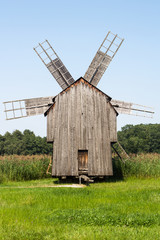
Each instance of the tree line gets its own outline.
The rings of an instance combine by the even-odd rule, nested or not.
[[[0,155],[11,155],[15,154],[20,155],[26,155],[45,154],[52,154],[52,148],[53,150],[52,144],[48,144],[46,140],[46,137],[35,136],[34,132],[30,131],[31,130],[26,130],[22,133],[21,131],[17,130],[16,130],[12,133],[7,132],[3,135],[4,136],[0,135]]]
[[[138,125],[126,125],[123,127],[122,127],[121,131],[118,131],[118,140],[127,153],[136,153],[134,154],[141,153],[160,153],[160,124],[140,124]]]
[[[140,124],[138,125],[126,125],[122,127],[121,131],[118,131],[118,140],[127,153],[160,153],[160,124]],[[12,133],[7,132],[3,135],[4,136],[0,135],[0,155],[11,155],[15,154],[20,155],[24,155],[47,154],[52,154],[53,148],[52,144],[48,144],[45,137],[35,136],[34,132],[26,129],[23,133],[18,130],[16,130]]]

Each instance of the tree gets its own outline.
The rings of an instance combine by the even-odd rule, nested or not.
[[[0,136],[0,155],[4,155],[4,145],[5,139],[1,134]]]
[[[160,153],[160,124],[149,124],[147,125],[141,124],[133,126],[134,125],[127,125],[123,127],[122,126],[122,130],[118,132],[118,139],[121,144],[125,150],[129,153],[134,153],[151,152],[155,152]]]
[[[0,155],[4,155],[5,154],[10,155],[14,154],[21,155],[25,155],[44,154],[52,154],[52,144],[47,144],[45,136],[44,138],[42,138],[39,136],[35,136],[34,132],[33,132],[29,130],[25,130],[22,134],[19,130],[15,130],[12,134],[8,132],[5,133],[4,136],[0,135]]]

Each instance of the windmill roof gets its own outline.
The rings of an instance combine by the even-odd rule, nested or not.
[[[90,83],[82,77],[81,77],[78,79],[73,83],[65,89],[60,92],[57,96],[60,94],[64,94],[63,93],[68,91],[72,86],[73,88],[73,85],[77,85],[78,83],[82,82],[89,85],[97,91],[98,91],[106,96],[109,101],[111,101],[112,98],[106,94],[96,87]],[[52,106],[56,103],[54,102],[53,103],[44,114],[45,117],[48,113],[50,109],[51,107],[52,109]],[[117,114],[118,115],[117,111],[114,109]],[[53,100],[54,101],[54,100],[56,97],[56,95]],[[111,102],[110,104],[112,105]]]
[[[112,99],[109,95],[106,94],[96,87],[82,77],[81,77],[78,79],[68,87],[62,91],[61,90],[60,94],[67,91],[68,90],[74,85],[75,85],[80,82],[84,82],[89,85],[92,86],[92,87],[105,95],[106,95],[106,96],[110,102],[111,98]]]

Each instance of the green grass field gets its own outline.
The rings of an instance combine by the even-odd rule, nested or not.
[[[2,183],[0,186],[0,239],[3,240],[45,240],[53,239],[57,240],[62,239],[79,240],[97,239],[130,240],[135,239],[156,240],[160,239],[160,179],[156,178],[140,179],[130,179],[117,182],[104,182],[91,184],[89,187],[81,188],[47,188],[44,186],[50,186],[55,184],[52,179],[37,180],[31,181]]]

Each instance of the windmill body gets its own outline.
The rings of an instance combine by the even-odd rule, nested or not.
[[[6,118],[8,120],[31,116],[41,114],[47,115],[47,141],[53,143],[53,153],[52,176],[79,176],[83,174],[90,176],[108,176],[113,174],[112,167],[111,148],[111,144],[117,142],[117,126],[116,119],[118,114],[130,114],[138,116],[152,117],[154,112],[149,108],[144,106],[127,102],[112,99],[107,95],[98,89],[97,85],[124,40],[109,31],[92,61],[83,78],[82,77],[75,82],[73,78],[50,44],[47,40],[40,44],[34,49],[37,54],[55,79],[63,91],[55,97],[45,97],[26,99],[4,102]]]
[[[116,121],[117,113],[116,111],[110,102],[111,98],[92,85],[84,79],[80,78],[67,88],[55,97],[53,105],[48,110],[45,114],[47,117],[47,141],[53,143],[53,155],[52,176],[78,176],[81,174],[86,174],[89,176],[107,176],[113,174],[112,167],[111,148],[111,144],[117,141]]]

